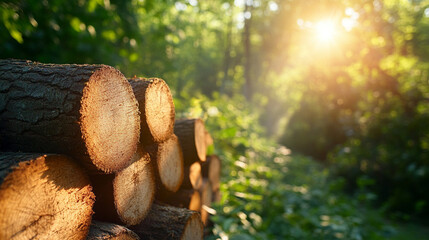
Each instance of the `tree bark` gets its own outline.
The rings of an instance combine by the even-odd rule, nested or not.
[[[184,189],[197,189],[201,188],[203,182],[203,178],[201,172],[201,166],[200,162],[195,162],[190,166],[185,168],[184,180],[183,181],[181,188]]]
[[[137,100],[139,104],[139,109],[141,113],[141,142],[145,144],[157,143],[165,141],[172,136],[175,116],[175,110],[173,100],[170,89],[163,79],[156,78],[133,78],[128,80],[132,87]]]
[[[91,221],[92,209],[95,198],[88,179],[83,170],[69,158],[62,155],[52,155],[17,153],[0,153],[0,239],[83,239],[87,235]]]
[[[194,189],[180,189],[180,190],[174,193],[173,192],[163,191],[157,193],[156,198],[158,200],[163,203],[173,206],[181,208],[186,208],[190,210],[199,211],[200,211],[201,207],[201,197],[199,191]]]
[[[92,175],[91,178],[94,187],[94,191],[97,198],[94,208],[95,213],[94,218],[103,221],[118,223],[123,223],[127,225],[135,225],[141,222],[147,214],[154,199],[155,193],[155,181],[152,164],[150,162],[149,154],[145,152],[139,147],[137,151],[133,157],[132,162],[129,166],[114,175]]]
[[[154,164],[156,178],[158,183],[162,183],[157,187],[161,189],[164,188],[169,191],[174,192],[178,190],[182,183],[184,178],[184,169],[183,156],[181,148],[177,137],[173,134],[171,137],[164,142],[158,144],[146,146],[147,151],[150,153],[152,161]]]
[[[210,155],[212,156],[208,156],[206,162],[202,162],[201,164],[202,170],[202,176],[205,178],[209,179],[210,182],[212,187],[212,191],[214,192],[218,190],[220,185],[221,164],[221,162],[217,155]]]
[[[205,131],[204,122],[200,119],[183,119],[181,120],[176,120],[174,128],[174,132],[177,136],[181,145],[184,157],[184,162],[185,166],[189,166],[193,163],[199,161],[205,161],[206,159]]]
[[[123,226],[111,223],[102,222],[96,221],[92,221],[88,235],[86,239],[89,240],[138,240],[140,239],[134,232]]]
[[[192,240],[199,239],[203,239],[203,225],[199,214],[200,213],[183,208],[178,208],[170,206],[165,206],[157,204],[153,204],[149,213],[142,223],[131,228],[141,239],[156,240],[160,240],[167,239],[172,240],[187,239]]]
[[[44,152],[63,153],[83,162],[88,168],[93,170],[98,169],[108,173],[118,171],[127,166],[136,149],[140,134],[140,119],[137,101],[127,80],[120,72],[112,67],[104,65],[66,65],[44,64],[29,61],[17,60],[0,60],[0,133],[3,150],[11,151]]]

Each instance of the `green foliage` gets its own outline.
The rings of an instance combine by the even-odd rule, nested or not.
[[[261,135],[262,129],[257,122],[257,116],[251,113],[240,97],[235,99],[215,96],[212,102],[201,95],[188,101],[175,100],[179,116],[202,117],[206,120],[206,125],[215,140],[216,154],[220,155],[223,162],[221,191],[222,199],[220,203],[214,207],[217,212],[212,218],[215,224],[213,231],[215,235],[208,238],[237,239],[384,239],[393,234],[395,230],[382,222],[379,215],[375,212],[366,210],[362,201],[347,196],[341,193],[345,183],[344,179],[329,180],[329,171],[307,157],[299,156],[290,156],[290,151],[284,147],[280,147]]]
[[[281,142],[295,150],[324,160],[328,154],[334,173],[346,180],[347,191],[362,199],[370,200],[378,206],[382,206],[390,215],[406,220],[413,216],[426,217],[429,210],[429,194],[420,186],[426,186],[429,180],[428,167],[427,137],[429,133],[427,125],[429,113],[427,102],[429,89],[427,83],[427,74],[429,67],[425,53],[427,47],[423,47],[421,40],[427,41],[428,16],[423,11],[428,11],[429,1],[376,1],[370,4],[366,1],[344,1],[346,5],[359,13],[359,27],[353,28],[347,35],[347,39],[343,39],[344,45],[339,44],[337,48],[341,50],[325,56],[324,62],[310,61],[311,67],[308,75],[304,75],[302,82],[307,84],[297,110],[293,112],[286,128]]]
[[[0,14],[2,18],[0,25],[0,43],[2,50],[0,54],[2,58],[19,58],[58,63],[101,63],[115,65],[126,62],[132,48],[131,39],[135,38],[138,33],[136,16],[133,12],[131,3],[126,1],[101,1],[97,0],[81,1],[36,1],[4,1],[0,3]]]
[[[429,184],[429,178],[427,173],[429,169],[428,155],[429,137],[429,129],[427,124],[429,120],[429,115],[425,110],[421,113],[406,113],[407,109],[404,103],[408,104],[413,100],[408,100],[404,102],[391,100],[383,106],[380,113],[376,115],[370,115],[369,123],[365,125],[366,129],[361,136],[351,139],[332,154],[331,159],[336,173],[348,179],[349,189],[357,188],[362,189],[362,178],[369,179],[371,184],[365,185],[365,190],[373,194],[377,199],[376,203],[383,205],[385,209],[406,220],[409,214],[423,216],[427,215],[429,208],[428,204],[429,194],[422,186]],[[418,108],[423,110],[427,107],[421,104]]]

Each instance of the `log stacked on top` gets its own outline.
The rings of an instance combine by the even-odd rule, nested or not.
[[[0,164],[0,239],[18,238],[77,239],[134,239],[158,239],[166,237],[170,239],[203,239],[203,223],[207,225],[208,213],[213,196],[219,188],[220,162],[217,157],[206,157],[207,145],[213,142],[201,119],[191,119],[175,120],[175,111],[169,87],[162,79],[126,78],[116,69],[103,65],[67,65],[45,64],[21,60],[0,60],[0,139],[1,143]]]
[[[12,151],[35,152],[49,152],[66,154],[82,162],[89,169],[97,169],[108,173],[118,171],[128,165],[130,160],[137,148],[140,134],[140,118],[138,104],[130,85],[122,73],[112,67],[103,65],[68,65],[42,64],[29,61],[13,60],[0,60],[0,135],[2,139],[2,148]]]

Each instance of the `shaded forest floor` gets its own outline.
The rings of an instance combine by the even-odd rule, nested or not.
[[[425,240],[429,238],[429,227],[426,227],[422,225],[410,223],[399,223],[394,225],[397,232],[396,233],[391,239],[396,240],[414,239],[417,240]]]
[[[390,223],[378,210],[371,208],[364,192],[353,196],[343,194],[344,180],[331,177],[328,169],[324,168],[312,159],[302,156],[294,155],[290,156],[284,148],[280,148],[260,154],[253,152],[248,152],[246,156],[242,156],[236,161],[230,163],[229,170],[223,174],[222,199],[221,204],[215,207],[217,214],[213,218],[215,225],[214,230],[215,236],[208,239],[219,237],[223,239],[368,239],[427,239],[429,232],[428,228],[415,224],[402,224]]]

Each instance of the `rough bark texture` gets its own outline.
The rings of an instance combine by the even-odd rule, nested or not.
[[[91,178],[94,187],[94,191],[97,198],[94,208],[95,213],[94,218],[103,221],[118,223],[123,223],[127,225],[134,225],[140,223],[147,214],[154,199],[155,193],[155,181],[152,164],[150,162],[149,154],[145,152],[139,147],[137,151],[133,157],[132,162],[129,166],[114,175],[92,175]]]
[[[140,119],[137,101],[127,80],[118,70],[106,65],[66,65],[44,64],[29,61],[17,60],[0,60],[0,133],[3,150],[14,151],[64,153],[84,162],[89,168],[98,169],[107,172],[117,171],[128,165],[131,158],[136,149],[140,134]]]
[[[210,209],[212,200],[212,194],[213,194],[211,185],[209,180],[207,179],[205,179],[200,190],[202,207],[201,208],[201,212],[200,210],[202,222],[206,225],[208,224],[209,220],[210,213],[208,212],[212,209]]]
[[[83,239],[87,235],[91,221],[92,209],[95,198],[87,177],[79,166],[67,157],[60,155],[53,155],[14,153],[0,153],[0,239]]]
[[[87,237],[87,240],[136,240],[140,239],[134,232],[123,226],[111,223],[102,222],[98,221],[92,221],[90,228],[90,230]]]
[[[180,189],[180,190],[174,193],[173,192],[163,191],[158,192],[156,196],[156,199],[166,204],[177,207],[182,208],[186,208],[190,210],[199,211],[200,211],[201,207],[201,197],[199,191],[194,189]]]
[[[171,240],[188,239],[190,240],[203,239],[203,225],[198,212],[193,211],[183,208],[178,208],[169,206],[165,206],[157,204],[153,204],[148,216],[138,225],[131,228],[141,239],[156,240],[162,240],[167,239]]]
[[[175,110],[172,96],[169,88],[163,79],[156,78],[131,78],[133,79],[128,79],[133,89],[135,96],[139,103],[139,109],[141,113],[141,143],[148,144],[158,142],[162,142],[168,139],[173,132],[174,121],[175,117]]]
[[[180,144],[182,148],[184,159],[185,166],[188,166],[197,161],[205,161],[206,159],[205,131],[204,122],[200,119],[184,119],[180,120],[176,120],[174,128],[174,132],[179,139]]]
[[[195,162],[188,167],[185,168],[185,170],[184,179],[181,188],[184,189],[197,189],[201,188],[203,182],[203,178],[201,172],[201,166],[200,162]]]
[[[214,192],[218,190],[220,185],[221,164],[221,162],[217,155],[210,155],[212,156],[208,156],[206,161],[201,163],[202,171],[202,175],[204,178],[208,178],[210,182],[212,187],[212,191]]]
[[[184,177],[184,169],[183,156],[181,148],[177,138],[174,134],[164,142],[157,144],[146,146],[146,150],[150,153],[152,161],[154,164],[157,179],[157,183],[160,183],[159,188],[162,189],[164,188],[169,191],[176,192],[182,184]]]

